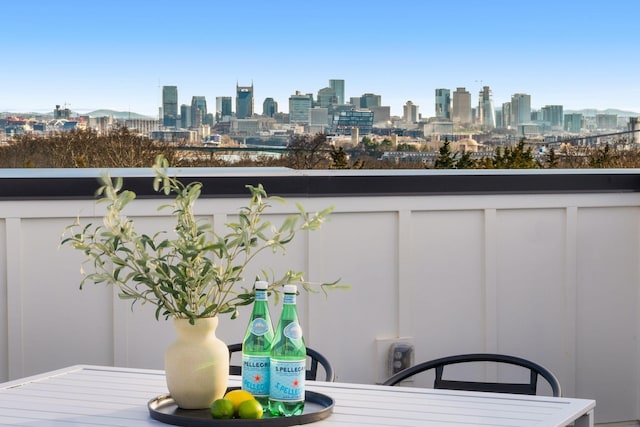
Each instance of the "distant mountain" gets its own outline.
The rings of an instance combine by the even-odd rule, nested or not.
[[[132,112],[124,111],[118,111],[106,109],[102,109],[89,112],[83,112],[71,111],[71,118],[78,116],[105,117],[112,117],[118,119],[148,119],[152,120],[156,118]],[[53,111],[49,112],[13,112],[5,111],[0,113],[0,117],[16,116],[20,117],[53,118]]]
[[[596,109],[582,109],[580,110],[564,110],[563,114],[575,114],[573,113],[583,114],[583,116],[591,116],[595,117],[598,114],[611,114],[623,117],[639,117],[640,114],[636,112],[627,111],[615,109],[598,110]]]
[[[117,119],[155,119],[151,117],[132,112],[122,111],[118,111],[106,109],[101,109],[97,110],[83,114],[81,115],[87,115],[93,117],[113,117]]]

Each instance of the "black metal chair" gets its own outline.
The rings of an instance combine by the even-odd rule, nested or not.
[[[509,393],[533,395],[537,394],[537,387],[538,375],[548,381],[554,397],[560,397],[562,393],[560,383],[553,373],[541,365],[519,357],[501,354],[479,353],[473,354],[454,355],[420,363],[399,372],[385,380],[383,384],[392,386],[414,375],[428,370],[435,369],[434,389],[445,389],[475,391]],[[517,366],[530,370],[529,383],[512,383],[447,380],[442,378],[445,366],[472,362],[488,362],[503,363]]]
[[[324,381],[331,382],[335,381],[335,376],[333,368],[327,358],[318,352],[308,347],[306,349],[307,355],[310,360],[310,365],[306,372],[305,378],[308,380],[323,380],[317,377],[319,374],[318,369],[319,364],[325,372],[325,377]],[[241,352],[243,344],[239,343],[228,345],[230,357],[236,352]],[[241,375],[241,366],[237,365],[230,365],[230,375]]]

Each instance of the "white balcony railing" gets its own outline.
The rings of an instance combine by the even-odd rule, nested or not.
[[[287,196],[287,205],[273,205],[273,221],[294,210],[296,201],[313,211],[334,204],[335,212],[322,230],[298,237],[285,256],[265,256],[246,277],[251,278],[264,266],[280,272],[288,267],[307,271],[309,280],[331,280],[339,277],[353,289],[333,292],[326,300],[321,294],[300,297],[302,322],[308,345],[320,350],[333,362],[339,381],[375,383],[386,377],[388,344],[400,340],[414,344],[416,361],[462,352],[500,352],[523,356],[547,366],[559,376],[565,396],[597,399],[597,422],[619,422],[640,419],[640,297],[639,290],[640,268],[640,176],[637,171],[437,172],[306,172],[275,169],[176,171],[186,179],[203,179],[206,193],[195,209],[219,231],[245,201],[243,184],[263,182],[270,193]],[[112,289],[93,285],[79,292],[81,254],[59,244],[61,232],[78,214],[100,220],[101,209],[92,198],[98,171],[16,171],[0,172],[0,277],[0,346],[0,382],[75,364],[98,364],[162,369],[164,348],[175,337],[170,322],[154,320],[152,307],[136,307],[132,313],[128,304],[117,299]],[[147,193],[126,212],[145,230],[171,229],[171,219],[155,209],[159,202]],[[222,319],[218,335],[229,343],[241,341],[248,316],[236,320]],[[112,171],[128,176],[127,185],[145,194],[151,189],[150,170]],[[279,307],[272,307],[277,319]]]

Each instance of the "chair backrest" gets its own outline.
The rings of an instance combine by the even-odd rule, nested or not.
[[[319,364],[324,369],[325,373],[324,381],[333,382],[335,378],[334,370],[327,358],[320,353],[308,347],[306,349],[307,355],[310,360],[309,368],[306,371],[305,379],[310,380],[322,380],[322,378],[318,378],[319,373],[318,368]],[[241,352],[243,344],[239,343],[228,345],[230,357],[236,352]],[[241,365],[230,365],[230,375],[241,375]]]
[[[562,395],[560,383],[554,374],[543,366],[523,358],[509,355],[485,353],[454,355],[420,363],[396,373],[385,381],[384,385],[394,385],[414,375],[428,370],[435,369],[434,389],[444,389],[476,391],[510,393],[535,395],[537,391],[537,381],[539,375],[548,382],[554,396],[558,397]],[[518,366],[530,370],[529,383],[480,382],[470,381],[447,380],[442,378],[445,365],[449,365],[473,362],[495,362]]]

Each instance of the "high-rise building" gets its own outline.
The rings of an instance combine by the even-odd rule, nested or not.
[[[495,110],[496,120],[496,127],[499,128],[504,128],[503,119],[503,111],[501,110]]]
[[[611,129],[609,130],[617,129],[617,120],[618,118],[616,114],[606,114],[602,113],[600,114],[596,114],[596,125],[597,129]]]
[[[269,97],[264,99],[263,106],[263,116],[269,117],[273,117],[277,112],[278,114],[278,104],[273,98]]]
[[[491,90],[489,86],[484,86],[482,91],[479,92],[478,114],[479,123],[483,126],[490,128],[496,128],[496,122],[495,111],[492,98],[492,94]]]
[[[502,127],[506,129],[510,129],[512,127],[512,123],[511,121],[512,117],[511,112],[511,102],[507,102],[502,104]]]
[[[345,81],[341,79],[329,79],[329,87],[334,90],[335,95],[337,98],[336,104],[344,104],[345,100]]]
[[[364,93],[360,98],[360,108],[364,108],[377,107],[381,106],[381,96],[379,95],[374,94],[370,93]]]
[[[336,93],[334,89],[330,87],[326,87],[319,90],[317,96],[317,103],[319,107],[327,108],[334,104],[338,104],[338,99]]]
[[[317,126],[326,127],[329,123],[329,119],[328,108],[320,107],[316,107],[309,109],[309,124],[312,126]]]
[[[370,107],[369,110],[373,112],[373,123],[379,127],[389,127],[390,125],[391,117],[390,106],[382,106],[378,107]]]
[[[301,94],[298,90],[297,92],[289,97],[289,119],[290,123],[308,123],[309,119],[309,111],[313,105],[313,94]]]
[[[220,121],[224,119],[227,121],[232,115],[232,97],[228,96],[222,96],[220,97],[216,97],[216,118]]]
[[[178,114],[178,91],[177,86],[163,86],[162,91],[162,100],[163,122],[163,126],[168,127],[175,127],[177,122]]]
[[[527,94],[518,93],[512,95],[511,100],[511,126],[514,128],[520,125],[531,122],[531,97]]]
[[[353,132],[357,132],[362,135],[367,135],[371,133],[373,126],[373,112],[368,110],[351,109],[347,111],[341,111],[334,123],[334,130],[337,134],[346,135],[352,135]]]
[[[471,94],[463,87],[458,87],[453,94],[452,104],[453,108],[452,115],[452,122],[460,124],[468,124],[472,123]]]
[[[419,115],[418,111],[420,107],[416,105],[411,101],[407,101],[403,108],[403,118],[404,122],[409,123],[417,123],[419,120]]]
[[[440,88],[435,90],[435,116],[438,118],[442,118],[451,119],[451,94],[449,89],[444,89]]]
[[[208,124],[210,123],[205,123],[207,115],[207,107],[206,98],[203,96],[193,96],[191,104],[191,127],[199,127],[204,124]]]
[[[550,126],[554,127],[563,127],[563,117],[564,119],[563,110],[563,105],[548,105],[543,107],[542,108],[542,121],[549,123]]]
[[[191,118],[191,107],[185,104],[180,105],[180,127],[183,128],[187,128],[191,127],[192,123]]]
[[[65,106],[64,110],[60,108],[60,105],[56,105],[56,107],[54,111],[54,118],[57,119],[69,119],[71,115],[71,111]]]
[[[251,118],[254,113],[253,85],[250,86],[236,86],[236,118],[239,119]]]
[[[568,132],[577,134],[581,132],[583,125],[583,115],[579,113],[574,113],[570,114],[566,114],[564,117],[564,130]]]

